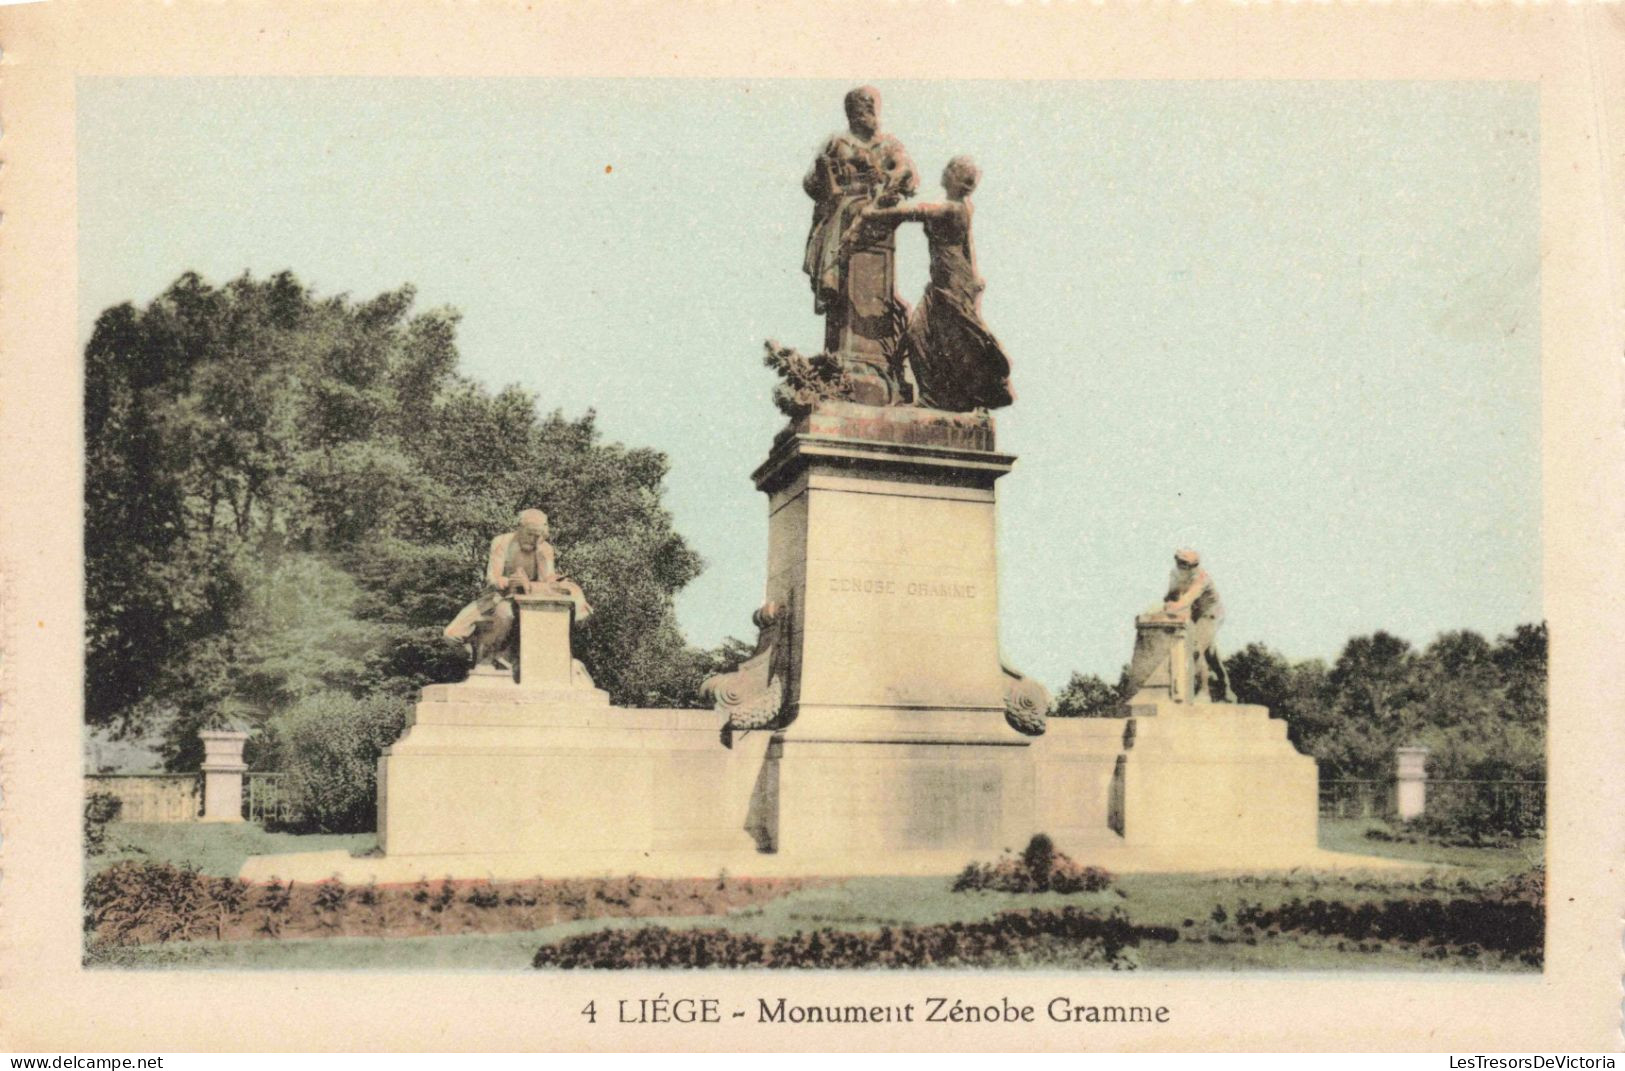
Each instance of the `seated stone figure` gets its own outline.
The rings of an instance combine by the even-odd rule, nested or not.
[[[489,554],[484,592],[461,611],[445,629],[445,636],[470,643],[474,667],[488,661],[498,669],[510,669],[515,657],[515,611],[512,597],[519,594],[556,594],[570,597],[575,602],[575,621],[583,621],[593,612],[578,584],[556,571],[556,552],[548,540],[549,532],[547,515],[537,508],[521,512],[516,529],[493,538]]]

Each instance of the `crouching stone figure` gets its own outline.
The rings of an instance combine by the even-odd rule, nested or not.
[[[521,512],[515,530],[498,535],[492,540],[485,578],[485,591],[458,614],[445,630],[446,636],[470,643],[474,667],[488,661],[498,669],[510,669],[515,657],[515,611],[513,596],[520,594],[556,594],[570,597],[575,605],[575,621],[583,621],[593,612],[578,584],[556,571],[556,553],[549,541],[548,516],[537,508]]]

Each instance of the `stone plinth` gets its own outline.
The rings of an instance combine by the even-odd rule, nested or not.
[[[887,349],[894,345],[895,243],[894,232],[888,228],[865,228],[859,243],[848,254],[842,277],[841,294],[826,316],[825,352],[838,355],[850,376],[853,400],[868,406],[887,406],[897,400]]]
[[[379,770],[379,839],[387,855],[474,860],[469,866],[478,874],[480,857],[570,853],[616,859],[630,873],[647,852],[683,850],[750,850],[754,846],[746,830],[753,791],[768,741],[758,736],[729,751],[718,746],[715,715],[694,710],[629,710],[610,707],[603,692],[583,688],[576,697],[502,684],[428,687],[405,736],[386,751]]]
[[[518,682],[522,687],[567,688],[571,687],[573,664],[570,631],[574,618],[574,602],[569,596],[544,594],[521,594],[514,596],[520,639],[518,666]]]
[[[984,414],[954,414],[915,408],[881,409],[835,403],[822,405],[782,435],[753,479],[770,500],[767,601],[788,616],[780,641],[787,644],[781,729],[771,753],[773,792],[758,810],[758,840],[780,852],[821,856],[949,849],[994,851],[1030,834],[1034,781],[1029,741],[1004,723],[1007,682],[999,652],[994,485],[1015,460],[993,450],[993,422]]]
[[[1191,703],[1194,698],[1194,678],[1188,617],[1154,611],[1136,617],[1136,641],[1129,670],[1132,691],[1129,706],[1142,716],[1153,715],[1158,704],[1164,702]]]
[[[494,670],[478,670],[460,684],[426,686],[401,738],[383,752],[378,771],[378,827],[381,846],[391,855],[458,855],[578,849],[601,845],[608,849],[648,850],[665,814],[690,814],[661,794],[673,771],[688,770],[694,751],[715,748],[714,725],[673,719],[670,712],[612,711],[607,693],[595,687],[571,655],[572,599],[557,595],[517,595],[519,631],[518,679]],[[749,785],[738,791],[741,827]]]
[[[1109,823],[1129,845],[1178,850],[1185,847],[1232,857],[1237,866],[1245,866],[1252,856],[1315,849],[1318,829],[1318,770],[1313,758],[1298,753],[1287,738],[1285,721],[1270,718],[1265,707],[1238,704],[1158,702],[1139,709],[1125,724],[1123,746],[1113,777]]]
[[[844,715],[842,730],[792,728],[776,735],[768,754],[767,782],[773,788],[754,809],[756,840],[764,847],[801,858],[882,857],[896,853],[956,849],[972,852],[998,849],[1031,835],[1035,774],[1030,740],[1008,729],[990,734],[985,713],[857,711]]]
[[[985,714],[989,734],[1001,734],[1004,687],[999,658],[994,482],[1010,470],[1015,458],[986,449],[956,445],[972,435],[991,445],[991,421],[921,420],[922,410],[866,410],[869,436],[860,438],[862,418],[829,407],[780,440],[754,476],[757,487],[769,496],[768,600],[788,610],[790,655],[786,701],[787,738],[839,735],[850,715],[885,711],[904,717],[935,712]]]
[[[242,822],[243,775],[247,769],[242,757],[248,736],[247,732],[216,730],[198,733],[206,752],[201,769],[204,776],[204,804],[201,820],[207,822]]]
[[[1060,845],[1098,844],[1104,836],[1114,841],[1122,839],[1110,827],[1114,780],[1124,745],[1126,719],[1098,718],[1050,718],[1044,736],[1033,742],[1035,789],[1033,832],[1046,832]]]

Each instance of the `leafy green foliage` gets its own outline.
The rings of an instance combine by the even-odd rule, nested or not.
[[[317,297],[288,273],[212,286],[189,272],[144,309],[126,303],[101,314],[86,350],[87,721],[133,731],[163,725],[170,768],[196,767],[198,729],[238,721],[257,728],[256,753],[267,763],[290,736],[282,719],[315,695],[408,694],[424,682],[458,679],[465,670],[460,648],[439,638],[440,629],[478,591],[489,541],[527,507],[549,510],[561,568],[582,584],[597,612],[578,632],[577,653],[618,703],[692,704],[706,654],[688,649],[676,627],[672,599],[700,570],[700,560],[675,531],[660,501],[668,462],[659,452],[601,442],[593,417],[539,416],[535,398],[513,387],[493,392],[457,374],[455,311],[414,312],[410,286],[363,301]]]
[[[301,825],[320,832],[351,832],[372,829],[375,823],[376,767],[381,750],[400,737],[410,702],[388,692],[357,699],[341,693],[321,692],[299,703],[280,724],[281,758],[287,786]]]
[[[1356,943],[1423,945],[1432,948],[1440,958],[1452,953],[1473,958],[1486,951],[1538,967],[1544,958],[1544,896],[1527,881],[1508,893],[1493,889],[1488,895],[1468,898],[1413,898],[1358,904],[1320,899],[1296,899],[1274,908],[1244,903],[1235,915],[1239,926],[1266,933],[1292,931],[1347,938]]]
[[[1066,685],[1055,697],[1049,717],[1127,717],[1127,673],[1126,668],[1115,687],[1108,685],[1099,676],[1074,672]]]
[[[101,854],[106,848],[107,837],[106,830],[107,825],[117,819],[122,809],[122,800],[114,794],[105,792],[96,792],[87,795],[84,806],[83,831],[85,850],[90,855]]]
[[[714,915],[758,905],[817,883],[804,879],[742,879],[719,889],[714,879],[659,879],[617,878],[458,883],[446,879],[432,885],[426,880],[411,886],[347,885],[332,879],[310,885],[272,879],[265,885],[250,885],[236,878],[201,874],[194,867],[146,861],[124,861],[93,874],[84,889],[85,931],[91,948],[209,938],[236,941],[352,935],[407,936],[429,933],[495,933],[534,929],[562,921],[591,918]]]
[[[1068,856],[1056,850],[1051,837],[1037,833],[1019,856],[1007,853],[994,863],[971,863],[956,877],[952,887],[953,892],[990,891],[1014,893],[1033,893],[1052,892],[1064,894],[1101,891],[1112,886],[1112,875],[1102,868],[1077,864]]]
[[[1471,631],[1445,632],[1421,652],[1385,632],[1352,639],[1332,667],[1318,661],[1292,662],[1262,644],[1251,644],[1226,661],[1231,684],[1241,702],[1262,704],[1287,722],[1293,742],[1319,760],[1327,777],[1380,778],[1392,774],[1393,749],[1416,743],[1430,748],[1429,776],[1448,779],[1542,779],[1544,772],[1547,656],[1545,624],[1519,626],[1512,634],[1491,642]]]

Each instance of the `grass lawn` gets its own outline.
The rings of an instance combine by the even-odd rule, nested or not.
[[[399,938],[340,938],[230,942],[177,942],[114,950],[91,961],[106,967],[517,970],[527,969],[538,946],[598,930],[648,925],[729,929],[769,938],[828,927],[854,931],[982,920],[1001,911],[1069,906],[1098,911],[1123,910],[1137,925],[1174,926],[1182,938],[1170,944],[1146,943],[1134,952],[1141,968],[1183,970],[1415,970],[1530,971],[1526,967],[1488,955],[1473,959],[1427,960],[1421,950],[1389,945],[1368,952],[1334,938],[1289,933],[1252,943],[1229,919],[1243,900],[1268,907],[1296,898],[1364,902],[1451,894],[1528,870],[1541,861],[1539,841],[1513,848],[1452,848],[1366,839],[1367,821],[1323,822],[1320,844],[1327,849],[1437,863],[1445,870],[1396,874],[1297,872],[1237,876],[1124,874],[1107,891],[1073,895],[951,892],[949,879],[938,877],[870,877],[797,892],[733,914],[651,920],[598,918],[574,921],[527,932]],[[189,863],[210,874],[232,875],[249,854],[344,848],[359,854],[376,846],[373,836],[308,836],[267,833],[255,826],[115,824],[108,829],[116,849],[89,862],[93,870],[123,858]],[[1100,968],[1060,949],[1037,965],[1049,969]]]
[[[1544,840],[1530,838],[1510,847],[1498,848],[1455,847],[1429,843],[1409,843],[1378,840],[1366,836],[1367,831],[1388,829],[1382,821],[1362,819],[1324,819],[1320,822],[1319,843],[1321,848],[1332,851],[1387,857],[1460,869],[1475,876],[1500,878],[1529,870],[1544,863]]]
[[[86,858],[86,876],[124,860],[140,860],[192,865],[202,873],[217,876],[236,876],[249,856],[293,852],[347,850],[352,854],[361,855],[377,847],[376,834],[296,834],[265,831],[260,825],[249,823],[114,823],[107,825],[108,851]]]

